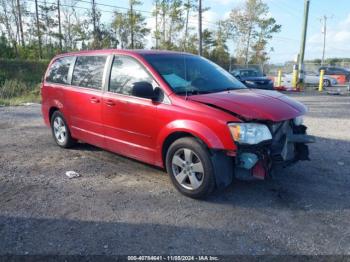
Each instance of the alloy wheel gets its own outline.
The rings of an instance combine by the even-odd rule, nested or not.
[[[186,189],[191,190],[195,190],[199,188],[202,184],[204,179],[204,168],[202,162],[195,152],[187,148],[182,148],[177,150],[173,156],[172,161],[172,170],[176,180],[180,185]]]
[[[55,138],[56,138],[58,142],[62,144],[65,143],[65,142],[67,138],[67,129],[65,124],[62,118],[58,116],[54,119],[53,125]]]

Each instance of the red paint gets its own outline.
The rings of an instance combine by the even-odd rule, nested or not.
[[[252,169],[252,173],[253,177],[258,178],[256,179],[264,180],[266,175],[266,171],[265,169],[262,161],[259,161]]]
[[[121,54],[130,56],[138,60],[149,71],[171,102],[170,104],[152,102],[151,100],[102,91],[65,85],[51,84],[44,81],[42,88],[42,113],[46,124],[50,126],[49,113],[51,109],[58,108],[64,115],[74,138],[78,139],[114,152],[152,164],[163,167],[162,149],[166,139],[175,132],[186,132],[202,140],[209,148],[225,150],[231,155],[235,155],[237,148],[227,127],[227,122],[240,122],[244,119],[254,119],[274,121],[280,121],[293,118],[305,113],[306,109],[302,104],[279,93],[259,90],[240,90],[202,95],[191,96],[187,99],[183,96],[176,95],[153,68],[142,58],[141,53],[149,52],[161,55],[168,52],[162,51],[98,50],[100,51],[86,51],[68,54],[72,56],[77,55],[102,55]]]
[[[261,119],[275,121],[280,121],[290,119],[303,114],[306,112],[306,107],[300,103],[280,93],[256,89],[242,89],[228,92],[214,93],[204,95],[192,96],[189,98],[192,100],[214,105],[221,108],[234,112],[237,114],[242,116],[247,119]]]
[[[342,85],[346,84],[346,76],[344,75],[327,75],[329,76],[336,79],[338,83],[338,84]]]

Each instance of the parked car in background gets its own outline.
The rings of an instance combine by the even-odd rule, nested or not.
[[[321,66],[319,69],[319,73],[322,69],[323,70],[325,71],[325,75],[340,75],[345,76],[345,81],[348,82],[350,81],[350,70],[340,67],[325,66]]]
[[[254,69],[237,69],[232,71],[231,70],[231,74],[239,80],[249,88],[263,89],[272,90],[274,89],[273,81],[265,76],[265,75],[258,70]]]
[[[306,71],[305,74],[305,78],[304,82],[307,84],[312,85],[318,85],[320,80],[320,77],[318,73],[313,71]],[[337,85],[337,80],[329,76],[326,76],[326,74],[323,78],[323,86],[326,87],[330,87],[336,85]],[[282,78],[282,84],[287,86],[292,83],[293,75],[291,74],[284,74]]]
[[[185,195],[196,198],[207,196],[215,187],[221,189],[229,185],[235,176],[240,177],[264,179],[270,175],[273,169],[278,166],[284,167],[300,160],[308,160],[309,151],[306,144],[314,140],[306,134],[307,127],[303,125],[303,116],[307,110],[305,106],[293,99],[275,91],[248,89],[225,70],[207,59],[190,54],[164,51],[128,50],[95,50],[72,53],[57,56],[51,61],[41,86],[42,102],[42,115],[47,126],[51,128],[53,137],[58,146],[65,148],[72,146],[79,140],[116,153],[166,169],[174,186]]]

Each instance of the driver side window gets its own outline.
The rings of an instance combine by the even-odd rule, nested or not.
[[[153,78],[146,71],[138,62],[131,58],[124,56],[115,56],[113,62],[111,70],[108,90],[111,92],[127,95],[132,95],[132,89],[135,83],[142,82],[148,82],[155,86]]]

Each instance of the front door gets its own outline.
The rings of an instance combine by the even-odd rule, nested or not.
[[[148,99],[132,96],[132,88],[134,83],[144,81],[151,83],[155,87],[156,85],[153,79],[143,66],[133,58],[126,56],[115,56],[112,64],[108,90],[103,96],[102,109],[102,120],[104,125],[105,147],[110,150],[118,153],[150,163],[154,163],[155,159],[156,143],[155,138],[159,129],[159,125],[157,119],[157,104]]]

